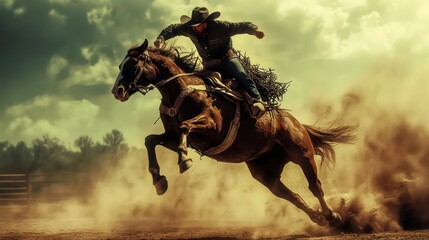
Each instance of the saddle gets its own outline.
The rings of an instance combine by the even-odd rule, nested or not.
[[[227,99],[235,104],[235,112],[234,117],[230,123],[227,135],[223,141],[218,146],[212,147],[202,153],[203,155],[214,156],[224,151],[230,147],[234,141],[237,135],[240,124],[241,113],[240,106],[240,102],[243,102],[250,114],[249,100],[250,99],[243,90],[243,95],[235,89],[239,86],[235,79],[222,80],[220,73],[216,72],[210,72],[206,71],[204,72],[195,73],[204,80],[205,84],[203,85],[188,85],[179,95],[172,106],[168,107],[162,104],[160,106],[160,113],[165,114],[171,117],[175,117],[177,114],[184,99],[193,91],[198,90],[220,93]]]
[[[222,79],[222,75],[218,72],[210,71],[202,71],[204,72],[200,72],[196,75],[199,75],[203,80],[207,86],[212,87],[214,92],[215,91],[222,93],[227,99],[233,102],[237,101],[236,100],[240,101],[244,101],[243,94],[238,91],[237,92],[238,85],[239,87],[238,82],[234,79]]]
[[[214,71],[209,71],[204,71],[197,74],[204,80],[205,84],[216,89],[217,91],[222,93],[227,99],[233,102],[236,100],[243,102],[248,111],[251,112],[251,107],[254,101],[248,94],[248,93],[243,90],[239,88],[239,85],[236,79],[232,78],[233,79],[222,79],[222,75],[218,72]]]

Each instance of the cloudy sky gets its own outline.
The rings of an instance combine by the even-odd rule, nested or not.
[[[21,140],[28,141],[46,134],[62,139],[67,145],[72,146],[74,140],[81,135],[88,135],[98,140],[106,133],[114,129],[122,131],[130,145],[142,146],[146,135],[152,132],[161,132],[161,123],[154,124],[159,115],[157,110],[160,99],[159,93],[153,92],[146,96],[135,95],[127,103],[120,103],[113,98],[110,91],[118,71],[117,67],[129,47],[142,42],[146,38],[152,43],[161,30],[170,24],[179,22],[179,17],[184,14],[189,15],[194,6],[206,6],[212,11],[221,11],[220,20],[254,22],[267,36],[261,40],[249,35],[234,36],[234,47],[247,53],[255,63],[275,69],[280,82],[293,81],[282,105],[304,122],[313,123],[321,118],[339,103],[340,107],[351,93],[370,91],[368,104],[395,111],[404,111],[422,124],[429,119],[424,103],[428,99],[429,39],[429,7],[426,0],[355,0],[343,1],[337,0],[245,1],[239,0],[209,1],[169,0],[90,0],[46,0],[40,1],[0,0],[0,70],[1,74],[0,103],[0,141],[6,140],[14,143]],[[190,40],[179,37],[176,44],[191,49]],[[353,121],[366,121],[363,115]]]

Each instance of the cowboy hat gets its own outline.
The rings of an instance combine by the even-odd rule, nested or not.
[[[220,12],[214,12],[210,14],[209,13],[208,9],[205,7],[195,7],[192,12],[192,17],[186,16],[187,15],[183,15],[179,18],[182,24],[187,23],[192,25],[190,26],[196,26],[204,22],[210,21],[216,19],[220,16]]]

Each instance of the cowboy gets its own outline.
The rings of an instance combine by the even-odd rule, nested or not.
[[[172,24],[163,30],[153,44],[158,48],[167,40],[177,36],[188,36],[195,45],[198,52],[203,61],[204,69],[220,72],[227,75],[228,77],[236,79],[249,96],[251,105],[250,109],[252,117],[259,118],[265,113],[265,108],[260,95],[253,80],[249,76],[238,59],[235,52],[232,47],[232,41],[231,36],[238,34],[246,34],[254,35],[260,39],[264,37],[264,33],[258,30],[257,26],[249,22],[245,22],[233,23],[225,21],[215,21],[221,14],[217,11],[210,14],[206,7],[195,7],[192,12],[192,18],[184,15],[180,18],[182,24]]]

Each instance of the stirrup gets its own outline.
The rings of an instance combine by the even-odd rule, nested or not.
[[[220,82],[222,82],[222,76],[219,72],[215,71],[211,73],[210,76],[215,78]]]

